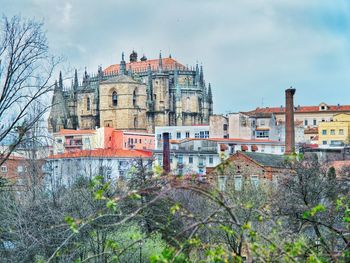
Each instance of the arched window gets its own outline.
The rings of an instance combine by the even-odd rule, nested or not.
[[[189,112],[190,110],[190,97],[187,97],[186,100],[186,111]]]
[[[136,104],[136,90],[134,90],[133,93],[133,105],[135,108]]]
[[[134,119],[134,128],[137,128],[138,126],[138,121],[136,116]]]
[[[87,97],[86,105],[87,111],[90,111],[91,107],[91,104],[90,99],[91,98]]]
[[[115,90],[112,94],[112,105],[114,106],[118,106],[118,96],[116,91]]]

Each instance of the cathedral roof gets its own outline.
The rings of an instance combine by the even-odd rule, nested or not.
[[[133,71],[147,71],[147,68],[149,64],[153,70],[157,69],[159,64],[159,59],[153,59],[151,60],[141,61],[126,63],[126,68],[129,70],[130,66]],[[181,64],[172,58],[162,58],[162,61],[163,69],[173,69],[176,62],[176,64],[178,69],[185,68],[185,66]],[[104,73],[108,73],[117,72],[119,71],[119,64],[113,64],[115,65],[111,65],[104,70]]]
[[[107,80],[102,82],[103,83],[135,83],[139,84],[140,83],[136,81],[131,77],[127,75],[119,75],[108,79]]]

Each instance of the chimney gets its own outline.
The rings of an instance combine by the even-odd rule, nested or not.
[[[167,132],[162,134],[163,140],[163,170],[165,174],[171,173],[170,172],[170,151],[169,136],[169,132],[168,134]]]
[[[285,154],[291,154],[295,152],[295,143],[294,112],[294,105],[293,98],[296,90],[292,88],[290,88],[285,90],[286,103],[285,118],[285,133],[286,131],[285,138]]]

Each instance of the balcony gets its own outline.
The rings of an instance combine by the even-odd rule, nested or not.
[[[68,148],[71,147],[75,148],[76,147],[82,147],[83,145],[82,140],[70,140],[68,142],[67,140],[64,144],[64,147]]]

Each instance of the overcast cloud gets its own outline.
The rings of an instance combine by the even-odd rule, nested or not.
[[[44,20],[51,49],[55,54],[64,56],[72,67],[77,67],[81,73],[86,65],[89,72],[95,72],[99,64],[104,67],[120,62],[122,50],[129,54],[134,48],[141,57],[143,53],[149,58],[157,58],[161,49],[164,57],[170,54],[182,64],[194,65],[197,61],[203,64],[206,81],[212,83],[214,98],[214,109],[216,113],[247,110],[263,106],[278,106],[284,103],[284,89],[292,86],[297,89],[296,104],[318,104],[323,101],[332,104],[350,104],[350,4],[348,0],[227,0],[170,1],[160,0],[128,0],[120,1],[106,0],[102,1],[72,0],[49,1],[45,0],[18,1],[12,0],[0,0],[0,11],[9,16],[16,14],[37,19]]]

